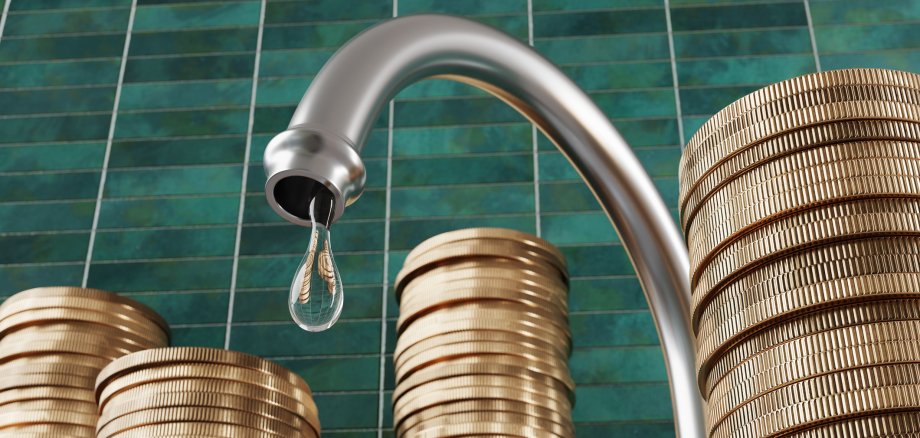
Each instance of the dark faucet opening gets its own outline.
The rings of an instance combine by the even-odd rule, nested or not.
[[[311,220],[310,213],[310,204],[315,198],[315,213],[316,217],[312,219],[329,228],[332,222],[334,202],[334,195],[327,187],[315,180],[302,176],[289,176],[282,179],[275,185],[273,194],[280,207],[290,214],[307,221]]]

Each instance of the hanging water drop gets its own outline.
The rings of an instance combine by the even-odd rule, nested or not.
[[[330,230],[317,216],[324,211],[331,212],[331,208],[317,207],[318,197],[310,202],[310,217],[313,223],[307,250],[294,276],[291,286],[289,298],[289,310],[294,321],[305,330],[313,332],[323,331],[335,324],[341,313],[343,306],[344,292],[340,274],[336,266],[332,251]]]

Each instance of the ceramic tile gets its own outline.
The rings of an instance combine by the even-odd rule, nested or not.
[[[3,32],[5,38],[11,37],[33,35],[56,35],[97,32],[125,32],[130,12],[129,8],[113,8],[111,9],[102,9],[50,12],[31,14],[11,14],[7,19]]]
[[[179,30],[191,28],[231,27],[240,26],[258,26],[259,14],[261,6],[258,1],[248,1],[223,4],[218,3],[202,4],[153,5],[138,7],[134,23],[134,30],[140,32],[156,30]]]
[[[197,108],[210,107],[243,106],[248,107],[250,99],[252,84],[251,80],[241,79],[240,80],[220,81],[145,84],[126,84],[121,88],[120,110]]]
[[[101,166],[105,149],[105,142],[66,143],[26,145],[22,146],[11,146],[0,148],[0,172],[9,172],[88,169]]]
[[[89,85],[117,84],[120,59],[105,59],[103,60],[73,61],[51,62],[23,63],[4,65],[0,70],[0,89],[28,88],[46,86]]]
[[[99,227],[104,229],[115,228],[128,228],[149,226],[164,227],[235,224],[237,220],[239,198],[237,194],[223,196],[200,196],[180,198],[118,199],[105,199],[100,210]]]
[[[126,66],[124,83],[162,81],[252,78],[255,58],[253,54],[222,54],[220,55],[204,55],[183,56],[164,58],[139,58],[130,59]]]
[[[134,56],[211,53],[218,52],[243,52],[255,50],[257,28],[246,28],[211,30],[185,30],[168,32],[134,33],[132,37],[129,55]]]
[[[55,37],[41,37],[22,39],[4,39],[3,45],[0,49],[0,62],[21,61],[69,60],[91,58],[121,57],[125,39],[123,34],[108,34],[104,35],[67,36]]]
[[[75,5],[72,0],[29,0],[27,1],[14,1],[10,5],[10,11],[35,11],[44,10],[48,11],[58,9],[73,9]],[[82,0],[77,6],[85,8],[120,7],[130,7],[132,1],[128,0]]]
[[[534,36],[542,38],[565,37],[636,33],[667,32],[664,9],[636,9],[634,10],[581,12],[558,14],[542,14],[534,16]]]
[[[803,26],[807,24],[804,7],[801,2],[796,2],[742,4],[738,5],[687,7],[672,7],[672,23],[674,32],[725,29],[744,29],[768,27],[793,26]]]
[[[87,229],[91,228],[95,206],[95,199],[87,201],[76,201],[32,203],[0,203],[0,233],[13,232],[58,231]]]

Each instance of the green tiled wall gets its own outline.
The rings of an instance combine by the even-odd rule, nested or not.
[[[541,234],[562,248],[572,266],[571,321],[575,347],[570,366],[579,386],[575,416],[580,437],[674,435],[664,367],[652,321],[626,253],[587,189],[559,153],[516,113],[497,100],[469,87],[442,81],[423,82],[406,89],[381,116],[365,150],[369,189],[334,229],[337,259],[347,285],[344,318],[331,331],[309,335],[290,324],[285,306],[286,287],[305,247],[306,231],[281,221],[263,202],[261,156],[270,136],[282,130],[313,75],[339,46],[365,28],[391,16],[428,12],[459,14],[492,24],[535,46],[587,90],[624,134],[670,206],[676,205],[679,147],[708,116],[738,97],[765,84],[818,69],[871,66],[920,71],[920,0],[279,0],[255,1],[127,0],[5,0],[0,35],[0,296],[38,285],[82,284],[126,293],[159,309],[175,328],[175,344],[225,346],[270,357],[302,373],[313,385],[329,436],[370,437],[389,434],[394,320],[399,311],[388,288],[409,248],[437,232],[468,226],[503,226]]]

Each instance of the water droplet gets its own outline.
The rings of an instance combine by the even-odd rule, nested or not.
[[[316,219],[315,210],[316,198],[310,203],[310,214],[313,225],[307,250],[294,276],[291,286],[289,300],[289,310],[294,321],[305,330],[313,332],[323,331],[333,326],[340,316],[343,306],[344,292],[340,274],[336,266],[331,245],[331,235],[329,229]]]

